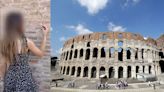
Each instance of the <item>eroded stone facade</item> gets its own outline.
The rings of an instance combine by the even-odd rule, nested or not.
[[[66,75],[75,77],[88,78],[95,78],[99,79],[100,75],[104,74],[109,78],[136,78],[136,74],[139,73],[145,73],[149,74],[158,75],[162,72],[161,67],[159,61],[163,60],[159,54],[160,50],[157,45],[157,41],[151,38],[145,39],[141,36],[142,35],[126,32],[98,32],[100,33],[95,33],[84,35],[77,36],[66,41],[62,50],[60,61],[59,66],[60,64],[60,73]]]

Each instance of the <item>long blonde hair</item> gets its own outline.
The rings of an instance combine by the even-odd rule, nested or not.
[[[5,20],[5,24],[4,37],[1,41],[0,51],[2,55],[3,56],[11,63],[13,63],[14,60],[13,60],[16,55],[17,53],[18,55],[18,39],[21,38],[19,37],[23,35],[23,18],[21,14],[22,13],[16,12],[10,12],[7,16]]]

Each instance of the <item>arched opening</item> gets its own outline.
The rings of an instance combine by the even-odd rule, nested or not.
[[[71,75],[72,77],[75,73],[75,66],[72,67]]]
[[[63,74],[65,73],[65,67],[64,65]]]
[[[109,50],[109,58],[110,58],[114,57],[115,53],[114,55],[115,50],[112,46]]]
[[[81,67],[78,67],[77,72],[77,77],[79,77],[81,73]]]
[[[144,59],[144,49],[141,50],[142,55],[142,59]]]
[[[74,47],[74,45],[72,45],[71,48],[72,50]]]
[[[119,67],[118,72],[118,78],[123,78],[123,67]]]
[[[88,42],[87,45],[87,47],[90,47],[90,42]]]
[[[83,57],[83,49],[81,49],[80,52],[80,58]]]
[[[159,62],[160,68],[162,73],[164,73],[164,61],[162,60],[160,61]]]
[[[143,66],[143,73],[145,73],[145,66]]]
[[[136,66],[136,76],[137,78],[137,73],[139,73],[139,66]]]
[[[72,58],[72,51],[71,49],[70,54],[69,60],[73,59]]]
[[[135,59],[138,60],[138,48],[136,48]]]
[[[119,33],[118,36],[119,39],[122,39],[123,37],[122,33]]]
[[[88,77],[88,67],[85,67],[84,70],[83,77]]]
[[[106,52],[104,47],[102,48],[101,49],[101,57],[106,57],[106,53],[104,52]]]
[[[93,50],[93,57],[96,58],[97,58],[98,54],[98,50],[99,49],[95,48]]]
[[[123,50],[124,49],[120,48],[118,50],[118,59],[119,61],[123,61]]]
[[[127,71],[128,71],[127,74],[128,72],[127,77],[130,78],[131,78],[131,66],[128,66]]]
[[[127,49],[126,51],[127,55],[127,59],[131,59],[131,51],[130,50],[132,49],[128,48]]]
[[[86,55],[85,60],[89,60],[90,56],[90,49],[87,49],[86,51]]]
[[[74,52],[74,58],[77,58],[78,51],[77,48]]]
[[[150,65],[149,68],[149,74],[153,73],[151,71],[152,67]]]
[[[100,69],[99,75],[101,75],[105,74],[105,69],[106,68],[102,67]]]
[[[104,33],[101,37],[102,40],[106,40],[107,39],[107,35],[105,34]]]
[[[111,67],[109,69],[109,78],[114,78],[114,69],[115,68]]]
[[[65,60],[69,59],[68,58],[68,54],[69,52],[67,50],[66,59]]]
[[[123,46],[123,41],[118,41],[118,46],[121,47]]]
[[[69,75],[70,67],[68,65],[67,70],[66,76],[67,75]]]
[[[60,72],[61,74],[62,72],[62,68],[64,67],[61,67]]]
[[[159,56],[160,58],[164,58],[164,55],[162,51],[160,53],[159,51]]]
[[[91,72],[91,78],[96,78],[96,67],[92,67]]]

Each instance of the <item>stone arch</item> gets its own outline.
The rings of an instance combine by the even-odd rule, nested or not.
[[[131,66],[128,66],[127,69],[127,77],[130,78],[131,78],[131,72],[132,74],[131,70]]]
[[[74,48],[74,44],[72,44],[71,47],[72,50]]]
[[[87,42],[87,47],[90,47],[90,42]]]
[[[68,65],[66,75],[69,75],[70,69],[70,67]]]
[[[127,59],[131,59],[131,48],[127,48],[126,51]]]
[[[102,34],[101,39],[102,40],[106,40],[107,39],[107,35],[106,34]]]
[[[77,48],[74,52],[74,58],[77,58],[78,52]]]
[[[77,70],[77,77],[80,77],[81,71],[81,67],[78,67]]]
[[[73,59],[72,58],[73,51],[71,49],[70,54],[69,60]]]
[[[118,51],[118,59],[119,61],[123,61],[123,48],[119,48]]]
[[[84,69],[83,76],[84,77],[88,77],[88,69],[87,65]]]
[[[95,48],[93,50],[93,57],[96,58],[98,57],[98,50],[99,49]]]
[[[91,78],[96,78],[96,71],[97,73],[96,67],[92,67],[91,72]]]
[[[71,75],[72,77],[75,73],[75,66],[73,66],[71,71]]]
[[[121,65],[118,69],[118,78],[123,78],[123,67]]]
[[[104,47],[102,47],[101,50],[101,57],[106,57],[106,51]]]
[[[115,68],[111,67],[109,69],[108,75],[109,73],[109,78],[114,78],[114,69]]]
[[[101,66],[103,67],[100,67],[99,74],[100,75],[106,74],[105,73],[105,67]]]
[[[63,74],[65,73],[65,69],[66,67],[64,65]]]
[[[83,57],[83,49],[80,49],[80,58]]]
[[[162,60],[159,61],[159,66],[161,70],[161,73],[164,73],[164,61]]]
[[[86,51],[85,60],[89,60],[90,56],[90,49],[87,49]]]
[[[118,36],[119,39],[122,39],[123,37],[122,33],[119,33]]]

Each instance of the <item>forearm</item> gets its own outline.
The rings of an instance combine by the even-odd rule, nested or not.
[[[44,36],[40,46],[40,49],[43,53],[45,50],[47,40],[47,36]]]

